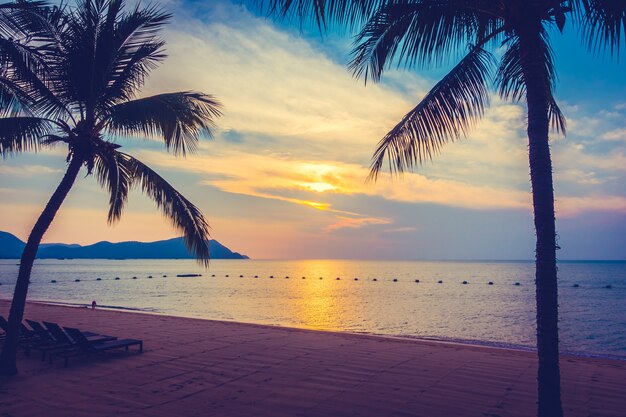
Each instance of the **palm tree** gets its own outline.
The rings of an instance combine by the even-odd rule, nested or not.
[[[378,81],[384,70],[394,63],[408,67],[429,68],[448,62],[465,50],[461,59],[392,130],[380,140],[373,157],[369,179],[375,180],[387,159],[392,174],[414,169],[438,153],[444,144],[465,137],[482,116],[489,103],[489,87],[492,80],[501,98],[515,102],[525,101],[527,106],[530,174],[531,179],[536,237],[536,293],[538,368],[538,416],[562,416],[558,340],[558,315],[555,218],[552,168],[548,138],[550,129],[565,134],[565,119],[553,96],[556,75],[549,38],[563,29],[569,18],[591,51],[606,50],[612,55],[617,55],[626,31],[626,2],[611,0],[354,0],[262,0],[258,2],[271,14],[303,21],[312,20],[323,30],[331,23],[358,29],[350,68],[356,76]],[[504,52],[498,59],[490,51],[501,47]]]
[[[15,375],[18,327],[22,320],[32,266],[41,240],[82,169],[89,175],[94,172],[101,185],[110,193],[108,216],[109,223],[117,222],[122,214],[130,190],[136,186],[152,199],[183,235],[186,245],[204,265],[208,264],[209,252],[207,241],[209,228],[199,209],[148,166],[121,150],[115,139],[120,136],[137,136],[163,139],[167,149],[178,156],[195,151],[200,133],[211,134],[214,119],[220,115],[219,103],[211,96],[195,92],[175,92],[140,98],[135,98],[146,77],[165,57],[163,50],[164,43],[157,34],[172,16],[153,6],[143,7],[139,6],[124,12],[124,0],[80,0],[74,8],[39,6],[29,12],[18,29],[2,36],[0,55],[0,96],[5,117],[0,119],[0,152],[4,157],[20,152],[62,145],[67,147],[67,170],[29,235],[21,260],[9,317],[9,328],[0,359],[0,374]]]

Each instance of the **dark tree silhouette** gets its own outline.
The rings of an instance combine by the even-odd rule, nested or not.
[[[124,0],[79,0],[75,6],[51,7],[42,3],[19,2],[0,6],[0,103],[3,115],[0,119],[0,153],[5,157],[24,151],[37,151],[44,147],[67,146],[67,171],[32,229],[22,255],[8,322],[8,331],[0,359],[0,375],[17,374],[16,357],[19,324],[22,322],[32,266],[41,240],[82,169],[88,174],[95,174],[100,184],[110,193],[108,223],[120,220],[130,189],[137,187],[150,197],[183,235],[186,245],[204,265],[209,264],[208,225],[199,209],[150,168],[121,150],[115,139],[122,135],[163,139],[167,149],[178,156],[195,151],[201,134],[211,135],[214,119],[220,115],[219,104],[212,96],[194,92],[176,92],[136,98],[146,76],[165,58],[163,51],[164,43],[157,34],[172,16],[153,6],[137,6],[126,12]]]
[[[372,0],[258,0],[257,4],[272,15],[316,24],[324,31],[331,23],[358,30],[350,68],[356,76],[378,81],[384,70],[394,63],[411,68],[429,68],[448,62],[463,51],[467,52],[445,77],[380,141],[373,157],[370,178],[375,180],[387,159],[391,172],[412,170],[437,153],[445,143],[465,137],[482,116],[489,103],[489,86],[493,80],[500,97],[516,102],[525,101],[527,106],[530,174],[531,179],[536,237],[536,292],[538,367],[538,415],[542,417],[562,417],[559,362],[556,242],[552,169],[548,138],[550,129],[565,134],[565,119],[552,95],[556,78],[550,39],[568,23],[573,24],[591,51],[605,50],[615,56],[623,45],[626,28],[626,1],[620,0]],[[504,55],[498,60],[488,50],[503,47]]]

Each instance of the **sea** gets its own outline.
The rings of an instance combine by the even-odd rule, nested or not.
[[[422,261],[326,260],[212,260],[207,270],[191,260],[37,260],[33,270],[28,299],[77,306],[88,306],[95,300],[98,307],[148,313],[332,331],[439,340],[532,350],[535,344],[535,295],[533,262]],[[626,360],[626,262],[577,262],[559,262],[560,345],[563,352],[579,355],[610,357]],[[0,260],[0,299],[11,299],[19,265],[16,260]]]

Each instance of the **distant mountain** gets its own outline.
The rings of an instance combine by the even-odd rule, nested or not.
[[[139,242],[133,241],[114,243],[103,241],[92,245],[84,246],[73,244],[44,244],[40,246],[37,257],[41,259],[60,258],[89,259],[194,259],[186,248],[182,238],[173,238],[173,239],[151,242]],[[0,258],[20,258],[25,243],[10,233],[0,231]],[[212,259],[248,259],[248,257],[232,251],[215,240],[209,240],[209,248]]]
[[[23,242],[15,236],[9,233],[0,231],[0,258],[20,258],[22,251],[24,247],[25,243]]]

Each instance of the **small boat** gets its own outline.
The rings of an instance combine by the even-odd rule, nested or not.
[[[178,274],[175,276],[180,277],[199,277],[203,275],[201,274]]]

